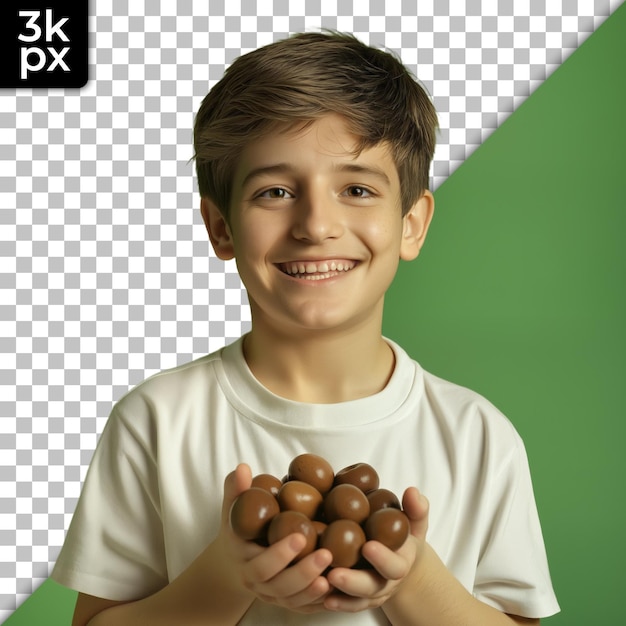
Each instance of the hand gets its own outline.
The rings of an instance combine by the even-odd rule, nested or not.
[[[304,536],[296,533],[288,536],[268,548],[238,538],[231,529],[229,521],[229,514],[232,504],[238,495],[250,487],[252,478],[250,467],[242,463],[225,480],[222,514],[222,527],[217,541],[223,542],[231,571],[243,587],[256,597],[266,602],[282,606],[289,609],[306,613],[325,610],[323,602],[330,589],[327,579],[322,574],[332,561],[332,554],[327,550],[317,550],[290,567],[290,564],[304,546],[306,541]]]
[[[408,585],[413,578],[420,575],[419,564],[424,551],[426,534],[428,526],[428,501],[416,488],[411,487],[403,494],[403,508],[410,520],[410,535],[402,546],[395,553],[379,542],[369,541],[363,546],[362,554],[374,569],[370,570],[355,570],[344,568],[337,568],[330,571],[327,576],[329,584],[340,593],[333,592],[326,597],[323,604],[327,609],[335,611],[355,612],[381,606],[391,598],[404,586]]]

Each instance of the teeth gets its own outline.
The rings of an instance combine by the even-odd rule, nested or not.
[[[345,261],[327,261],[323,261],[318,263],[314,262],[293,262],[282,264],[281,269],[285,272],[291,275],[301,275],[306,278],[311,279],[329,278],[335,272],[346,272],[350,270],[355,266],[355,262]]]

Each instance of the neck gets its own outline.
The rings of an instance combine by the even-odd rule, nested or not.
[[[277,329],[269,333],[267,329],[256,329],[253,322],[253,330],[244,338],[244,354],[249,367],[259,382],[275,394],[285,398],[301,402],[320,403],[337,403],[369,396],[382,390],[392,374],[395,362],[393,351],[381,336],[380,327],[376,333],[369,329],[358,329],[351,332],[305,332],[298,335],[297,342],[292,336]]]

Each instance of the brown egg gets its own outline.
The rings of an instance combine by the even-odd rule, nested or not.
[[[278,492],[281,488],[282,484],[281,480],[274,476],[270,474],[259,474],[253,478],[251,486],[260,488],[270,492],[272,495],[277,496]]]
[[[379,477],[375,469],[370,465],[366,463],[357,463],[340,470],[335,477],[335,485],[344,484],[352,484],[358,487],[365,493],[379,488]]]
[[[283,484],[278,494],[277,499],[281,510],[291,510],[301,512],[311,520],[315,517],[322,503],[323,498],[320,492],[312,486],[305,482],[293,480]]]
[[[283,538],[294,533],[299,533],[304,535],[307,541],[304,547],[298,555],[294,558],[294,562],[300,561],[303,557],[311,553],[316,547],[318,539],[318,534],[311,520],[300,512],[287,510],[279,513],[271,520],[267,533],[268,543],[271,545]]]
[[[368,540],[374,540],[378,541],[394,551],[401,547],[406,540],[409,534],[409,521],[405,513],[395,508],[388,507],[388,508],[379,509],[368,518],[365,524],[365,532]]]
[[[318,540],[320,538],[327,526],[328,525],[324,522],[317,520],[312,520],[312,523],[315,530],[317,534]]]
[[[322,494],[327,493],[333,485],[334,475],[333,469],[329,463],[324,459],[317,455],[307,453],[299,455],[293,459],[289,466],[288,473],[289,480],[296,480],[308,483],[314,487]]]
[[[341,519],[330,523],[324,531],[320,539],[320,547],[327,549],[332,553],[333,557],[331,564],[332,567],[345,567],[349,568],[355,565],[359,561],[361,548],[365,542],[366,538],[363,530],[357,523],[352,520]]]
[[[346,483],[334,487],[326,496],[324,500],[324,511],[327,522],[331,522],[341,519],[350,519],[360,524],[369,517],[370,510],[370,506],[366,496],[356,485]]]
[[[366,494],[370,505],[370,515],[376,511],[383,508],[392,508],[401,509],[401,505],[399,499],[391,490],[380,488]]]
[[[230,524],[236,535],[245,540],[251,541],[264,538],[269,524],[272,518],[279,513],[279,506],[275,497],[266,490],[252,487],[239,495],[233,503],[230,512]]]

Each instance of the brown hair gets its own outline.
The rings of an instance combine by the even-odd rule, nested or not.
[[[197,113],[194,128],[194,148],[200,196],[211,198],[227,218],[229,209],[232,181],[239,156],[247,144],[262,137],[272,129],[314,121],[329,112],[343,115],[351,131],[360,138],[356,152],[386,141],[389,145],[397,168],[401,186],[403,216],[428,187],[429,168],[434,153],[437,115],[429,96],[404,65],[393,54],[366,45],[350,34],[325,31],[297,34],[257,49],[236,59],[226,71],[223,78],[206,95]]]

